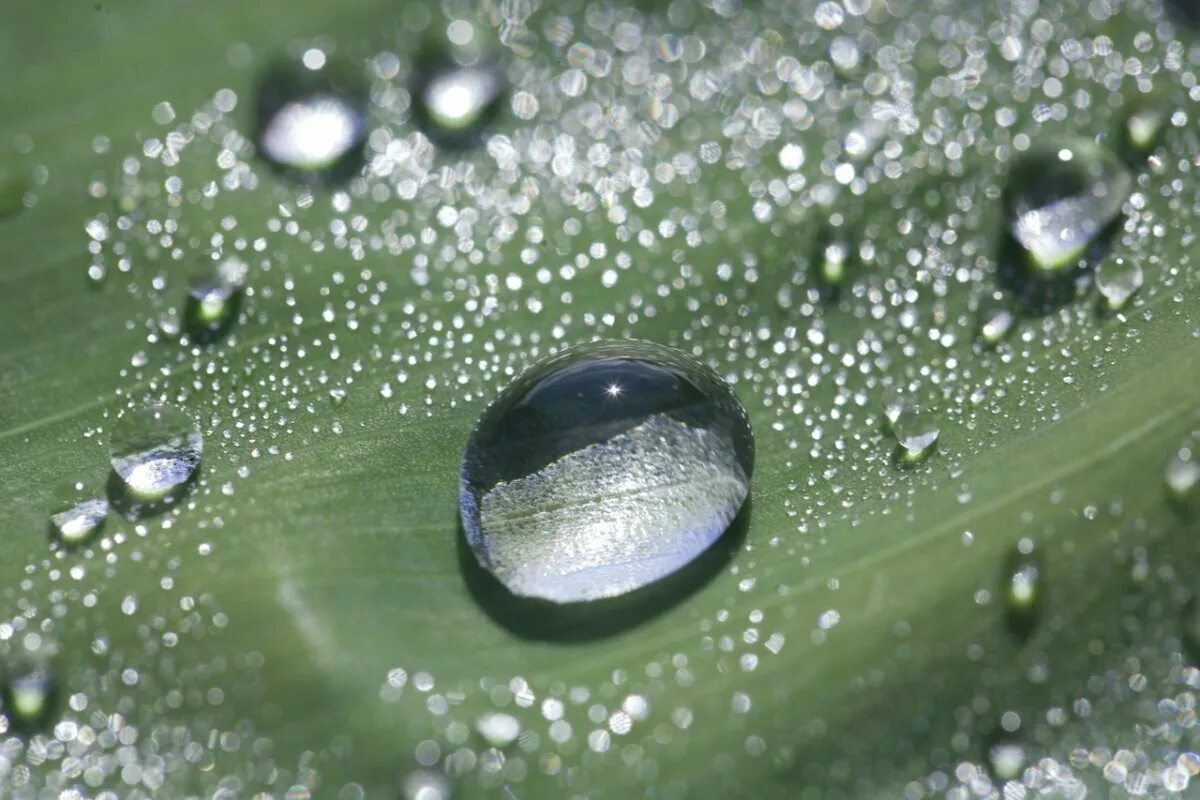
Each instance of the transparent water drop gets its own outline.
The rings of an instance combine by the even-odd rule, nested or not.
[[[919,405],[905,405],[898,414],[892,424],[892,431],[900,447],[900,455],[906,461],[912,463],[926,458],[934,449],[940,432],[936,417],[931,413],[924,410]]]
[[[0,219],[16,215],[25,209],[25,196],[30,188],[30,181],[28,173],[19,167],[0,165]]]
[[[1117,258],[1104,261],[1098,266],[1096,274],[1096,286],[1111,309],[1121,309],[1131,296],[1142,286],[1144,278],[1142,269],[1137,261]]]
[[[610,597],[630,592],[679,570],[700,555],[726,531],[749,494],[754,448],[747,414],[730,387],[714,373],[681,351],[648,342],[621,341],[594,343],[570,349],[536,364],[505,389],[483,414],[468,442],[461,472],[460,508],[466,537],[478,561],[514,594],[564,603]]]
[[[1006,618],[1010,631],[1020,639],[1025,639],[1033,632],[1039,620],[1044,590],[1044,571],[1031,539],[1022,539],[1010,554],[1003,572],[1003,590]]]
[[[520,725],[517,719],[511,715],[499,712],[489,712],[480,716],[476,721],[476,730],[489,744],[495,747],[504,747],[515,741],[520,734]]]
[[[1027,255],[1029,263],[1038,271],[1055,272],[1077,262],[1117,217],[1132,189],[1133,179],[1128,169],[1116,156],[1090,141],[1073,139],[1029,150],[1013,165],[1005,198],[1009,232]]]
[[[1125,118],[1123,131],[1126,148],[1129,152],[1144,155],[1154,148],[1163,132],[1167,118],[1165,106],[1150,99],[1135,103]]]
[[[992,346],[996,345],[1006,337],[1016,321],[1016,316],[1010,299],[1004,296],[1000,291],[983,299],[978,307],[979,330],[980,339],[986,344]]]
[[[403,784],[403,794],[404,800],[448,800],[451,796],[451,788],[449,780],[444,776],[431,770],[415,770],[405,777]]]
[[[110,509],[108,501],[103,498],[90,498],[75,503],[50,517],[51,532],[54,540],[66,547],[77,547],[87,543],[101,530],[108,516]]]
[[[155,503],[168,501],[174,492],[192,479],[200,462],[203,443],[202,436],[190,418],[180,410],[164,405],[152,405],[125,414],[114,427],[110,447],[110,460],[121,495],[137,503]]]
[[[299,61],[278,64],[264,76],[258,91],[258,147],[261,154],[273,164],[307,180],[337,179],[349,176],[360,168],[367,125],[367,93],[362,75],[345,65],[326,57],[322,51],[310,48]]]
[[[412,91],[414,102],[414,117],[425,134],[440,144],[454,146],[466,146],[478,141],[482,131],[499,111],[504,88],[503,75],[497,67],[486,62],[465,66],[446,59],[441,59],[415,73]]]
[[[189,286],[183,314],[183,322],[190,336],[195,342],[203,344],[217,340],[229,330],[236,318],[247,270],[246,263],[234,256],[221,262],[211,273],[193,280]]]
[[[850,256],[850,247],[846,242],[838,240],[825,243],[821,250],[821,277],[830,287],[839,285],[845,280],[847,264]]]
[[[1019,777],[1023,771],[1028,758],[1027,750],[1024,744],[1013,740],[1004,739],[995,743],[988,749],[988,759],[992,774],[1001,781],[1013,780]]]
[[[1164,479],[1168,492],[1173,499],[1179,502],[1185,502],[1195,497],[1200,481],[1200,461],[1197,457],[1195,449],[1190,445],[1185,445],[1178,448],[1168,462],[1164,474]]]
[[[32,730],[42,727],[50,715],[53,708],[56,685],[48,665],[40,664],[15,669],[6,674],[0,695],[3,705],[3,710],[14,728],[26,730]]]
[[[907,406],[911,404],[911,400],[905,391],[900,386],[890,386],[883,392],[881,405],[886,428],[889,432],[893,432],[895,423]]]

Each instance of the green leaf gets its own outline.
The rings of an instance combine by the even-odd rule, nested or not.
[[[1031,21],[983,4],[864,6],[827,31],[815,11],[646,4],[608,19],[599,7],[542,7],[497,58],[512,80],[543,100],[531,121],[505,109],[491,128],[519,143],[575,137],[574,161],[506,179],[486,148],[437,152],[416,200],[370,195],[367,183],[304,187],[262,165],[232,133],[252,138],[256,78],[283,51],[314,39],[352,62],[393,51],[404,70],[447,21],[425,6],[303,0],[282,9],[243,5],[132,3],[71,9],[23,3],[0,33],[0,62],[12,78],[0,90],[0,252],[0,532],[0,652],[9,675],[46,656],[58,688],[49,717],[0,746],[0,796],[31,797],[67,790],[153,796],[397,797],[436,773],[461,797],[865,797],[930,796],[966,779],[1015,712],[1030,753],[1067,763],[1073,746],[1133,749],[1149,740],[1154,700],[1179,693],[1184,612],[1195,580],[1195,511],[1167,497],[1162,468],[1196,427],[1200,360],[1194,230],[1192,28],[1139,2],[1104,20],[1098,4],[1043,10]],[[555,349],[599,337],[661,341],[690,351],[728,379],[750,412],[758,449],[751,502],[721,542],[685,571],[627,597],[572,608],[518,600],[476,564],[458,525],[458,469],[466,437],[484,406],[509,379]],[[994,347],[978,342],[977,306],[997,289],[1012,289],[1001,194],[1016,150],[1070,136],[1116,141],[1127,99],[1151,90],[1179,114],[1143,163],[1124,218],[1089,259],[1138,262],[1146,283],[1120,313],[1100,304],[1088,281],[1027,295],[1012,332]],[[128,410],[164,401],[188,412],[205,436],[201,476],[183,501],[160,515],[109,518],[99,538],[81,549],[53,548],[47,525],[76,481],[103,495],[111,428]],[[221,341],[196,347],[168,335],[192,276],[235,251],[251,266],[239,320]],[[937,451],[918,464],[900,464],[881,412],[887,388],[907,390],[939,419]],[[647,47],[660,34],[692,35],[680,59],[652,64],[672,79],[672,94],[652,101],[632,74],[644,66],[613,44],[636,29]],[[1006,568],[1023,539],[1034,546],[1045,575],[1035,617],[1017,621],[1005,602]],[[568,173],[603,161],[592,140],[608,145],[612,176],[626,178],[639,158],[650,194],[580,182],[596,203],[572,208]],[[373,126],[411,137],[404,111],[383,95],[376,79]],[[258,182],[231,190],[217,161],[227,146]],[[190,123],[193,138],[166,164],[151,143]],[[554,82],[576,66],[590,77],[582,98],[564,98]],[[822,276],[823,253],[832,240],[850,242],[850,258]],[[437,215],[443,206],[480,215],[468,236]],[[501,23],[520,3],[477,16],[490,42]],[[842,36],[858,42],[860,63],[833,65]],[[1074,768],[1087,786],[1107,786],[1103,762]],[[574,112],[593,99],[603,112],[585,129]],[[680,123],[655,116],[655,102],[678,104]],[[655,119],[655,135],[633,146],[635,126]],[[223,87],[239,98],[228,113],[212,104]],[[494,181],[508,196],[472,195]]]

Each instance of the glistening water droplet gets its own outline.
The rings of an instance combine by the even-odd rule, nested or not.
[[[166,503],[175,498],[174,493],[192,479],[200,462],[203,443],[202,436],[190,418],[180,410],[164,405],[153,405],[126,413],[114,426],[110,450],[110,458],[117,491],[117,498],[130,505]]]
[[[183,314],[185,328],[194,341],[201,344],[209,343],[218,339],[226,333],[235,321],[239,307],[247,269],[246,263],[234,256],[223,261],[210,273],[194,279],[189,286]]]
[[[1018,638],[1023,640],[1031,634],[1039,621],[1044,589],[1044,571],[1032,540],[1026,538],[1020,540],[1005,564],[1003,575],[1003,589],[1006,619],[1010,631]]]
[[[101,530],[109,513],[109,502],[102,498],[92,498],[80,501],[57,513],[51,515],[50,520],[52,538],[65,547],[77,547],[87,543]]]
[[[1080,260],[1089,248],[1118,216],[1133,186],[1133,179],[1128,169],[1116,156],[1091,141],[1072,139],[1037,147],[1021,156],[1013,166],[1005,196],[1008,231],[1026,254],[1029,265],[1039,272],[1056,272]]]
[[[1178,448],[1170,458],[1164,472],[1164,479],[1169,496],[1178,503],[1188,503],[1195,499],[1200,482],[1200,460],[1192,443],[1188,442]]]
[[[1096,269],[1096,284],[1100,293],[1105,299],[1109,307],[1114,310],[1122,308],[1133,294],[1142,286],[1144,278],[1141,266],[1134,259],[1115,258],[1102,262]]]
[[[13,727],[22,730],[34,730],[43,726],[47,720],[54,705],[55,683],[48,666],[44,664],[12,668],[6,676],[0,692],[0,700],[3,704],[3,710]]]
[[[539,363],[518,377],[486,410],[469,438],[461,473],[460,508],[466,537],[478,561],[514,594],[564,603],[610,597],[627,593],[675,572],[699,556],[725,532],[748,496],[755,450],[747,414],[730,387],[717,375],[682,351],[647,342],[613,341],[574,347]]]
[[[461,65],[443,57],[416,71],[412,87],[414,117],[422,130],[430,139],[440,144],[456,147],[466,147],[478,141],[483,130],[499,111],[504,85],[502,73],[492,64],[485,62],[469,65]]]
[[[304,180],[330,180],[348,177],[360,168],[367,124],[367,93],[362,75],[346,65],[329,58],[319,48],[309,48],[298,61],[277,64],[263,78],[258,93],[258,147],[261,154],[274,165]]]
[[[892,423],[892,431],[899,445],[901,459],[907,462],[914,463],[927,457],[934,449],[940,433],[936,418],[933,414],[916,405],[905,405]]]
[[[999,344],[1008,334],[1017,319],[1012,307],[1012,301],[1001,292],[996,292],[982,299],[979,305],[978,312],[980,338],[986,345],[993,346]]]

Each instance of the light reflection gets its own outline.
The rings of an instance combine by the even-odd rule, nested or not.
[[[359,144],[365,132],[365,121],[359,112],[343,99],[332,95],[318,95],[287,103],[269,120],[262,132],[261,145],[264,154],[274,161],[291,167],[308,170],[322,169],[330,166]]]

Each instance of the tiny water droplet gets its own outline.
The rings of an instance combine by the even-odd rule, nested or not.
[[[478,141],[483,130],[498,113],[504,88],[503,75],[496,66],[486,62],[465,66],[443,57],[434,61],[430,66],[416,71],[412,88],[415,118],[424,133],[439,144],[456,147],[468,146]]]
[[[1031,539],[1022,539],[1008,557],[1003,574],[1006,619],[1011,632],[1020,639],[1026,639],[1039,622],[1044,589],[1044,571]]]
[[[1079,261],[1089,248],[1118,216],[1133,186],[1131,173],[1116,156],[1087,140],[1072,139],[1031,149],[1013,165],[1005,198],[1009,232],[1025,252],[1032,267],[1041,272],[1057,272]]]
[[[52,710],[56,686],[48,665],[40,664],[16,669],[7,674],[0,695],[3,705],[3,710],[13,727],[24,730],[33,730],[41,727],[47,720]]]
[[[478,561],[514,594],[564,603],[622,595],[671,574],[697,558],[726,531],[749,494],[754,448],[747,414],[732,390],[721,378],[684,352],[649,342],[609,341],[575,347],[537,363],[510,384],[486,410],[469,438],[461,473],[460,507],[466,537]]]
[[[1133,259],[1115,258],[1103,262],[1097,267],[1096,278],[1097,288],[1106,300],[1109,307],[1115,310],[1123,307],[1129,299],[1143,284],[1143,272],[1141,266]]]
[[[281,62],[266,73],[258,91],[258,146],[262,155],[274,165],[306,180],[336,180],[353,174],[360,166],[367,125],[367,94],[363,77],[347,65],[326,57],[322,51],[311,47],[298,62]]]
[[[87,543],[101,530],[109,513],[109,502],[102,498],[90,498],[75,503],[50,517],[52,538],[63,546],[70,547],[77,547]]]
[[[211,343],[225,334],[235,321],[240,302],[247,269],[246,263],[235,257],[223,260],[210,274],[194,279],[189,286],[183,314],[184,324],[193,341],[202,344]]]
[[[203,439],[192,420],[180,410],[164,405],[153,405],[126,413],[114,426],[110,449],[110,459],[118,497],[136,505],[170,502],[174,491],[187,484],[194,476],[201,459]]]
[[[935,417],[932,413],[925,411],[918,405],[905,405],[892,423],[892,431],[899,445],[901,458],[906,462],[914,463],[924,459],[932,452],[936,445],[940,431]]]

